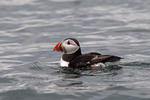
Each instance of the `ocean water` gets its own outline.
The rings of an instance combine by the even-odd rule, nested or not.
[[[0,100],[150,100],[150,11],[150,0],[0,0]],[[95,51],[100,53],[120,56],[124,58],[121,62],[122,69],[106,71],[96,70],[92,71],[90,70],[84,71],[79,74],[68,73],[64,73],[60,71],[59,61],[62,54],[52,51],[54,45],[63,39],[68,37],[77,38],[80,42],[81,48],[83,53]]]

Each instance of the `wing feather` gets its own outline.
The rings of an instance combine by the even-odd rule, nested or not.
[[[74,67],[80,67],[89,66],[93,64],[99,63],[114,62],[118,61],[123,58],[120,57],[111,55],[102,55],[98,53],[92,52],[93,53],[84,54],[80,56],[77,57],[70,62],[69,66]]]

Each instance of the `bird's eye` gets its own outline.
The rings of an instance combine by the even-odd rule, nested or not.
[[[67,41],[67,44],[70,45],[71,44],[70,41]]]

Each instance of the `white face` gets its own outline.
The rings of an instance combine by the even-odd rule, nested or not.
[[[63,47],[64,45],[65,49],[65,53],[68,54],[72,54],[76,52],[80,47],[72,40],[70,39],[66,39],[68,40],[64,40],[62,44]]]

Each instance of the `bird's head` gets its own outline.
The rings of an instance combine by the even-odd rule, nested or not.
[[[75,39],[73,38],[67,38],[63,40],[58,43],[54,46],[53,50],[58,52],[62,52],[66,54],[72,54],[79,50],[80,48],[79,42]]]

